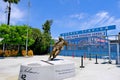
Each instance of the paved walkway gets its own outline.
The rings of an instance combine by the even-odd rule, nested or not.
[[[103,63],[104,61],[103,59],[99,59],[98,62],[99,64],[93,64],[95,63],[95,59],[93,59],[90,61],[87,59],[84,60],[84,64],[85,68],[80,68],[80,58],[78,57],[69,57],[59,56],[56,58],[60,58],[70,60],[74,62],[75,63],[76,75],[77,76],[70,78],[64,80],[120,80],[120,65],[115,65],[115,61],[114,60],[112,64],[100,64]],[[46,59],[47,61],[48,57],[49,56],[36,56],[32,57],[12,57],[1,59],[0,60],[0,80],[18,80],[19,71],[20,69],[20,65],[25,62],[37,61],[39,60]]]

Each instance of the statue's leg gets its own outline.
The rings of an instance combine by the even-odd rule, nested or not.
[[[53,54],[53,58],[50,59],[53,60],[54,60],[55,56],[55,54]]]
[[[55,52],[53,51],[52,51],[49,57],[49,60],[51,60]]]
[[[60,50],[58,50],[53,54],[53,58],[50,59],[53,60],[54,60],[54,57],[55,59],[58,54],[59,54]]]
[[[52,60],[52,58],[54,55],[56,51],[56,48],[54,48],[49,57],[49,60]]]
[[[54,53],[56,54],[52,57],[55,58],[56,58],[56,57],[60,52],[60,50],[58,50]]]
[[[50,61],[52,54],[52,53],[51,51],[49,58]]]

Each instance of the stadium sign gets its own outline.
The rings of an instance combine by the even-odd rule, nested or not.
[[[64,39],[73,39],[77,38],[86,37],[94,36],[103,37],[105,35],[105,31],[103,32],[96,32],[92,33],[80,34],[76,35],[64,36]]]
[[[75,35],[79,37],[81,34],[82,34],[93,35],[89,33],[98,34],[100,33],[98,32],[103,32],[99,34],[102,34],[101,37],[103,34],[106,35],[105,31],[106,32],[108,31],[106,30],[111,30],[116,29],[116,25],[111,25],[109,26],[108,26],[96,28],[89,29],[77,31],[65,33],[60,34],[60,36],[66,37],[69,36],[67,37],[71,36],[69,37],[74,36],[75,36]]]

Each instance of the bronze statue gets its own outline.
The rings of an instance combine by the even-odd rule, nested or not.
[[[54,60],[55,57],[56,59],[56,57],[60,52],[63,46],[66,45],[67,47],[67,43],[63,38],[59,37],[59,41],[56,43],[55,44],[51,53],[50,52],[49,60]]]

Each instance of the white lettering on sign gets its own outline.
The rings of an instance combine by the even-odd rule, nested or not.
[[[56,73],[60,75],[65,74],[69,74],[75,72],[75,69],[73,68],[69,69],[65,69],[59,70],[55,70]]]
[[[65,39],[72,39],[84,37],[97,36],[101,37],[99,36],[105,36],[105,32],[93,32],[95,33],[91,33],[81,34],[77,35],[65,36]]]

